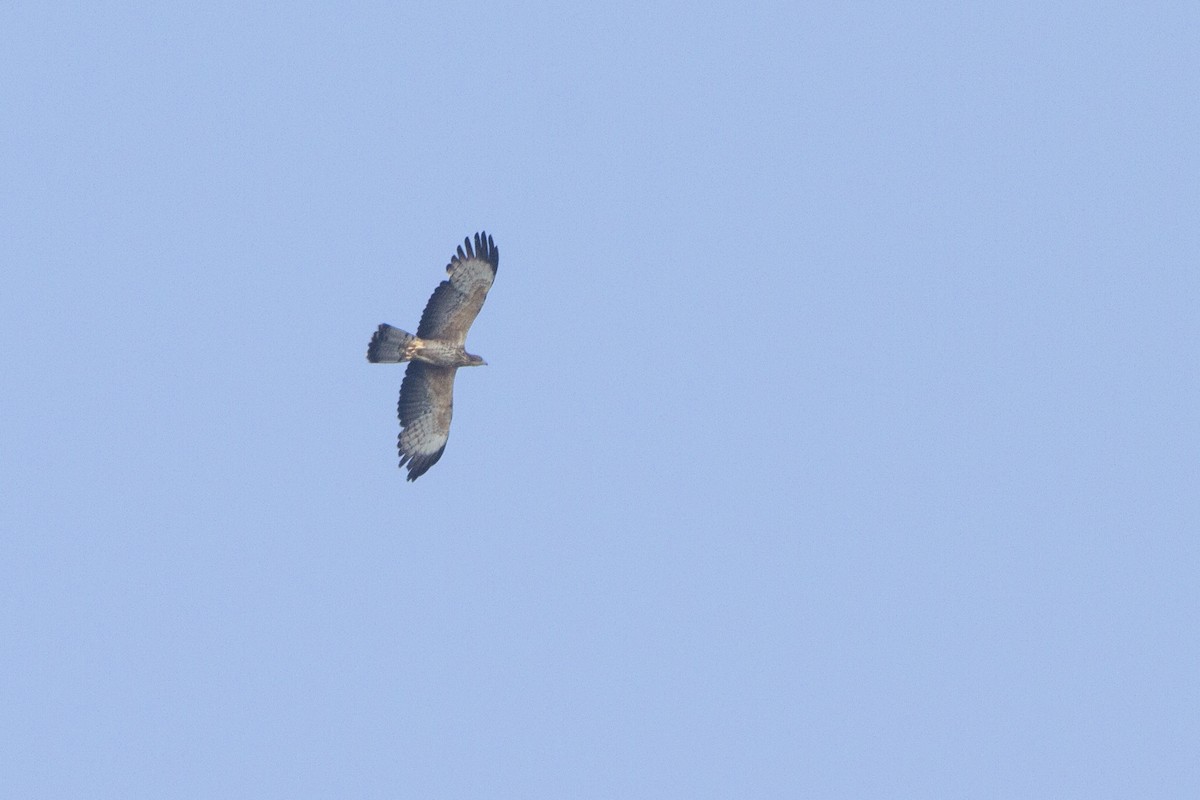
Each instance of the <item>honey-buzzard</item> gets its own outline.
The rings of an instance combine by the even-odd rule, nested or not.
[[[370,341],[366,358],[373,363],[391,363],[410,362],[401,386],[398,413],[402,430],[398,437],[399,465],[408,469],[407,481],[415,481],[441,458],[447,443],[453,408],[453,386],[458,367],[486,365],[481,357],[467,353],[464,346],[468,330],[482,307],[497,271],[499,253],[491,237],[481,232],[474,235],[474,247],[468,237],[446,267],[450,279],[440,282],[426,305],[415,336],[388,324],[381,324]]]

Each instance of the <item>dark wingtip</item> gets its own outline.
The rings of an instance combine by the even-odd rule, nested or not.
[[[499,251],[494,242],[493,238],[484,231],[474,233],[474,244],[472,245],[471,237],[466,237],[463,244],[457,247],[456,254],[452,255],[450,264],[447,265],[447,271],[451,270],[453,264],[470,258],[477,258],[490,264],[494,271],[498,268]]]
[[[491,265],[494,270],[498,268],[499,253],[491,236],[484,231],[480,231],[475,234],[475,249],[477,256]]]
[[[493,270],[498,269],[499,252],[492,237],[484,231],[475,234],[476,244],[476,252],[479,257],[491,264]]]
[[[445,450],[444,446],[433,454],[415,456],[402,450],[398,466],[404,469],[407,462],[408,475],[406,481],[414,481],[421,476],[440,460]]]

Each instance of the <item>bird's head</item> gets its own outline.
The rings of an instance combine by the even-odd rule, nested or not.
[[[465,366],[484,366],[488,364],[484,359],[479,356],[467,353],[464,353],[466,360]]]

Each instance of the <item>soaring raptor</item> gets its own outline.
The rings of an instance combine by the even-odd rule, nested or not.
[[[475,234],[473,247],[470,238],[465,239],[446,267],[450,279],[441,282],[427,302],[415,336],[385,323],[380,325],[370,341],[366,358],[373,363],[391,363],[410,362],[402,383],[398,407],[401,430],[398,441],[401,468],[407,463],[407,481],[416,480],[440,459],[446,446],[452,416],[454,380],[458,367],[486,365],[481,357],[467,353],[464,348],[467,332],[482,307],[497,271],[499,254],[491,236],[481,232]]]

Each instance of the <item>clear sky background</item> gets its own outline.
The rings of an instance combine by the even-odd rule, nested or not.
[[[335,3],[29,4],[0,9],[0,355],[0,796],[17,798],[870,797],[1076,798],[1200,796],[1200,347],[1200,8],[1193,3]],[[403,367],[368,365],[365,345],[378,322],[413,328],[455,245],[485,228],[502,251],[498,280],[467,344],[490,364],[458,375],[454,426],[444,459],[413,485],[397,467],[395,406]]]

